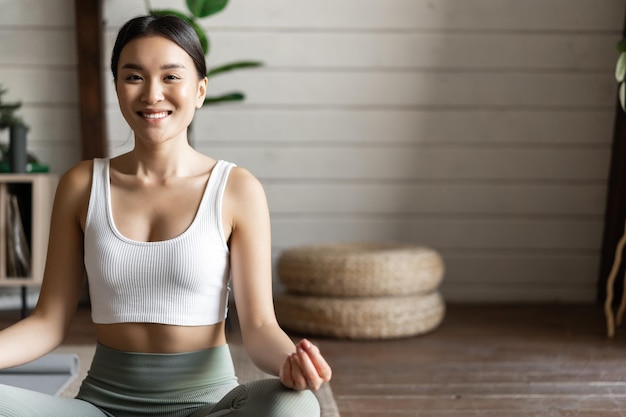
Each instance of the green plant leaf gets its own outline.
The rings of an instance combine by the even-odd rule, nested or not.
[[[5,112],[9,113],[14,111],[20,108],[22,104],[21,102],[17,102],[13,103],[0,103],[0,111],[4,113]]]
[[[619,87],[619,99],[622,110],[626,112],[626,83],[622,82]]]
[[[626,74],[626,52],[622,52],[618,58],[616,65],[615,72],[615,77],[618,83],[619,82],[623,82]]]
[[[228,0],[186,0],[186,3],[189,10],[193,15],[199,18],[203,18],[217,13],[221,11],[227,6]]]
[[[254,61],[241,61],[222,65],[218,67],[215,67],[208,71],[207,76],[209,78],[219,74],[235,70],[242,69],[253,68],[262,66],[263,64],[262,62]]]
[[[209,51],[209,42],[208,37],[206,33],[202,27],[196,22],[193,16],[189,16],[179,11],[172,9],[160,9],[156,10],[154,9],[149,11],[150,14],[156,16],[166,16],[170,15],[179,17],[187,22],[191,25],[198,36],[203,50],[204,54],[207,55]]]
[[[203,105],[211,105],[219,103],[228,102],[239,101],[243,101],[245,98],[245,94],[238,92],[229,93],[214,97],[207,97],[205,100]]]
[[[626,37],[618,42],[617,47],[618,51],[622,52],[626,52]]]

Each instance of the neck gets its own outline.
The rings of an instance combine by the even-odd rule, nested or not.
[[[196,174],[196,162],[198,159],[199,153],[186,143],[184,146],[169,147],[162,147],[150,149],[146,149],[142,147],[136,147],[122,158],[122,169],[125,173],[142,177],[148,180],[161,180],[174,177],[184,177]]]

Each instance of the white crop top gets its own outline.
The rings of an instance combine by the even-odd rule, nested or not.
[[[111,209],[109,159],[95,159],[91,191],[84,236],[84,260],[88,278],[93,322],[101,324],[131,322],[154,323],[188,326],[217,324],[226,318],[230,275],[229,251],[223,231],[221,211],[223,194],[230,171],[234,164],[219,160],[211,173],[194,221],[182,234],[169,240],[150,242],[134,241],[123,236],[115,226]]]

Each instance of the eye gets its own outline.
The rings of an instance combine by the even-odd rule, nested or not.
[[[142,79],[142,77],[136,74],[132,74],[125,77],[126,82],[127,81],[134,82],[141,81]]]
[[[182,79],[179,76],[172,74],[164,76],[164,79],[170,81],[176,81]]]

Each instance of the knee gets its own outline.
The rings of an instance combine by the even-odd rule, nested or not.
[[[319,401],[312,391],[302,391],[296,392],[299,398],[297,399],[298,405],[298,410],[302,410],[302,414],[298,414],[299,416],[308,417],[319,417],[321,413]]]
[[[0,415],[3,417],[31,417],[35,415],[35,410],[29,405],[32,401],[25,399],[23,395],[24,390],[10,386],[0,385]]]
[[[263,392],[262,397],[271,402],[270,410],[272,410],[268,415],[275,417],[291,417],[295,415],[299,417],[320,417],[320,407],[318,399],[312,391],[297,391],[284,387],[278,379],[267,379],[257,382],[263,387],[259,390]]]

